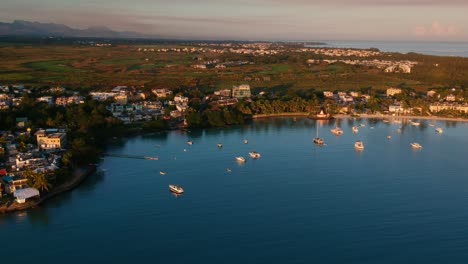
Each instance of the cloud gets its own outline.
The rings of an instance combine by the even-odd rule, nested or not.
[[[433,21],[431,25],[426,27],[427,26],[416,26],[414,29],[414,33],[416,36],[427,37],[446,37],[457,36],[461,34],[461,30],[455,26],[453,25],[443,25],[439,22],[437,21]]]
[[[329,5],[335,6],[340,5],[355,6],[359,7],[366,6],[372,7],[379,6],[437,6],[439,7],[444,6],[448,7],[461,6],[468,6],[468,1],[464,0],[290,0],[286,1],[282,0],[252,0],[251,3],[254,4],[258,2],[268,4],[300,5],[305,6],[324,5],[331,6]]]

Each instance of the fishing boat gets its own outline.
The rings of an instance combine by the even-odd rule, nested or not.
[[[442,134],[443,133],[443,129],[439,127],[438,128],[437,127],[435,131],[437,132],[435,133]]]
[[[338,127],[335,128],[330,130],[332,134],[337,135],[335,136],[339,136],[343,134],[343,131]]]
[[[357,126],[353,126],[352,128],[352,132],[354,133],[358,133],[359,131],[358,127]]]
[[[253,152],[249,152],[249,156],[253,159],[257,159],[261,157],[260,153],[259,153],[255,151],[251,151]]]
[[[362,141],[356,141],[354,145],[355,149],[358,150],[362,150],[364,149],[364,145]]]
[[[240,156],[238,157],[236,157],[236,159],[239,163],[243,163],[247,161],[246,160],[244,157]]]
[[[169,185],[169,190],[174,193],[177,194],[181,194],[185,191],[184,190],[181,186],[177,185]]]
[[[413,149],[421,149],[422,148],[422,144],[421,146],[420,144],[416,142],[414,142],[410,143],[410,144]]]

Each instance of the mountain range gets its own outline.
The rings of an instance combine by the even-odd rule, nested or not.
[[[26,36],[49,37],[60,37],[105,38],[149,38],[147,39],[161,38],[161,36],[144,34],[136,32],[126,31],[121,32],[119,31],[115,31],[103,26],[90,27],[86,29],[75,29],[63,24],[47,23],[33,22],[21,20],[16,20],[11,23],[0,22],[0,36]]]

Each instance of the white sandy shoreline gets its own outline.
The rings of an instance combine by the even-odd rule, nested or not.
[[[351,118],[360,119],[358,118],[365,119],[390,119],[388,120],[397,119],[415,119],[424,120],[445,121],[468,122],[468,119],[460,118],[443,117],[435,116],[420,116],[404,115],[397,116],[377,114],[362,114],[358,116],[347,115],[343,114],[333,115],[333,118],[340,119],[346,119]],[[311,116],[307,113],[299,112],[301,113],[287,113],[265,114],[253,115],[252,118],[255,119],[269,118],[282,117],[307,117]]]

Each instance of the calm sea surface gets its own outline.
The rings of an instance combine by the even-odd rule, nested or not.
[[[34,210],[0,216],[0,248],[2,263],[96,263],[126,263],[143,259],[152,263],[468,263],[468,123],[423,121],[419,127],[368,120],[339,120],[319,124],[319,132],[326,142],[325,147],[317,147],[311,142],[316,133],[316,123],[311,119],[261,119],[245,127],[186,132],[176,131],[132,138],[115,142],[108,152],[147,156],[158,156],[159,160],[104,157],[97,174],[91,176],[79,187],[72,192],[59,197]],[[186,194],[176,197],[168,191],[168,184],[181,184]],[[345,134],[336,138],[330,132],[337,121]],[[357,153],[353,147],[355,140],[362,140],[367,148]],[[259,151],[263,155],[258,161],[248,158],[248,151]],[[420,151],[412,150],[409,144],[415,140],[424,146]],[[351,134],[351,126],[365,123],[358,134]],[[235,157],[241,155],[247,158],[245,165],[236,164]],[[435,134],[435,127],[443,127],[444,134]],[[189,138],[195,143],[191,146],[185,144]],[[217,143],[223,143],[223,149],[217,149]],[[402,125],[402,134],[396,131]],[[243,143],[244,138],[249,140],[248,144]],[[167,175],[159,175],[162,169]]]
[[[325,41],[328,45],[322,47],[350,48],[368,49],[369,48],[377,48],[382,51],[387,52],[395,52],[404,53],[413,52],[430,55],[441,56],[451,56],[468,57],[468,43],[460,42],[411,42],[381,41]]]

